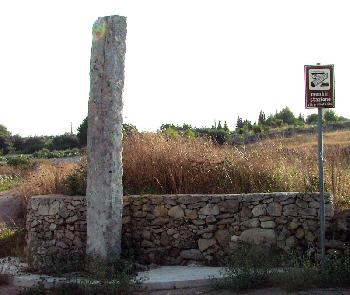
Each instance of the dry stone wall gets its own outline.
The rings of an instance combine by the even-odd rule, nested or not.
[[[219,195],[160,195],[128,196],[124,197],[123,212],[123,253],[134,255],[140,263],[175,264],[206,263],[217,263],[238,245],[239,241],[251,243],[271,245],[288,251],[292,249],[313,249],[317,244],[319,232],[319,195],[315,193],[268,193],[266,194]],[[33,197],[28,204],[27,222],[28,236],[28,247],[32,267],[41,269],[59,257],[78,257],[84,255],[86,244],[86,197],[75,197],[50,195]],[[326,195],[326,221],[328,228],[334,212],[331,197]]]

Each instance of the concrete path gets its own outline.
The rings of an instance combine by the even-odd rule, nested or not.
[[[145,280],[143,284],[148,292],[139,292],[136,294],[159,295],[225,295],[236,294],[259,295],[350,295],[350,289],[319,289],[289,293],[279,288],[267,288],[237,292],[225,290],[211,290],[212,278],[221,278],[223,275],[224,268],[220,267],[163,266],[148,271],[140,272],[137,278]],[[26,274],[19,274],[12,277],[11,286],[0,286],[0,295],[17,295],[21,288],[29,288],[44,280],[44,285],[49,288],[66,281],[64,278],[56,278],[47,276]]]
[[[138,278],[144,280],[144,286],[149,290],[155,291],[156,290],[169,290],[173,289],[196,288],[211,285],[213,279],[219,278],[223,277],[224,268],[220,267],[186,266],[161,266],[161,267],[139,273]]]

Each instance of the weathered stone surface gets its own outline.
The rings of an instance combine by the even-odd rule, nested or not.
[[[153,213],[155,216],[156,217],[164,217],[168,216],[168,210],[164,205],[160,205],[155,207]]]
[[[296,240],[294,236],[291,236],[287,238],[286,241],[286,246],[290,248],[294,248],[296,245]]]
[[[203,260],[204,258],[200,250],[196,249],[191,249],[187,250],[184,250],[180,252],[180,256],[185,259],[194,260],[198,261],[199,260]]]
[[[311,201],[310,203],[309,201],[309,207],[312,208],[318,208],[316,209],[320,208],[320,202]]]
[[[203,195],[195,195],[195,199],[190,199],[191,195],[139,196],[132,196],[124,197],[123,224],[123,235],[125,250],[129,251],[135,249],[138,254],[136,258],[142,263],[187,264],[199,259],[209,263],[223,257],[228,250],[235,251],[239,241],[245,241],[273,245],[290,252],[292,248],[304,249],[307,245],[317,248],[319,229],[319,223],[318,216],[307,215],[303,217],[300,212],[313,207],[303,208],[294,204],[299,197],[306,202],[317,200],[317,194],[291,194],[292,197],[287,198],[288,204],[283,206],[295,205],[298,209],[298,216],[285,215],[284,209],[282,216],[274,216],[272,212],[279,206],[273,203],[282,204],[278,200],[279,193],[274,194],[259,194],[258,201],[249,196],[250,202],[242,195],[223,195],[219,196]],[[85,253],[86,237],[86,199],[82,197],[63,197],[57,198],[46,195],[47,200],[39,201],[33,196],[28,205],[27,221],[28,239],[28,250],[36,259],[36,265],[44,265],[51,260],[52,255],[63,255],[64,259],[77,252],[81,254]],[[39,204],[53,204],[56,200],[60,203],[58,214],[53,215],[38,215]],[[226,200],[239,200],[238,213],[224,212],[222,209]],[[252,209],[260,205],[267,205],[265,214],[252,218]],[[214,215],[194,214],[202,209],[208,210],[207,204],[211,211],[216,205],[221,213]],[[337,251],[342,251],[341,243],[333,242],[327,245],[328,250]],[[347,220],[344,216],[342,225],[346,227]],[[185,203],[177,202],[181,196]],[[173,215],[182,218],[169,217],[168,212]],[[336,235],[347,236],[336,231]],[[328,218],[326,226],[331,226]],[[203,256],[196,256],[201,252]],[[48,213],[43,210],[39,213]],[[328,199],[327,204],[331,204]]]
[[[201,252],[203,252],[212,246],[214,246],[216,244],[216,240],[214,239],[199,239],[198,242],[198,247]]]
[[[297,229],[301,224],[296,220],[295,219],[291,221],[288,225],[288,229],[293,230]]]
[[[50,205],[48,214],[51,215],[53,215],[58,214],[60,205],[61,204],[57,201],[55,201],[50,204]]]
[[[282,205],[280,203],[272,202],[273,203],[269,203],[267,207],[267,213],[272,216],[281,216],[282,214]]]
[[[243,205],[240,213],[242,221],[243,220],[248,219],[252,217],[252,210],[248,207],[250,206],[244,205]]]
[[[74,216],[67,218],[66,221],[67,224],[71,224],[78,220],[78,216],[74,215]]]
[[[274,230],[270,229],[266,229],[256,228],[252,229],[244,230],[240,236],[240,240],[244,242],[251,243],[258,245],[264,244],[271,245],[276,245],[276,234]]]
[[[290,205],[285,205],[283,209],[283,215],[286,216],[297,216],[298,214],[298,212],[299,208],[294,204],[288,204]]]
[[[261,227],[262,228],[271,229],[276,227],[276,223],[273,221],[265,221],[260,223]]]
[[[196,210],[195,209],[193,210],[186,209],[185,214],[186,218],[194,220],[194,219],[198,218],[198,215]]]
[[[299,210],[299,214],[302,216],[316,216],[317,214],[316,209],[314,208],[307,208],[305,209],[301,209]]]
[[[221,211],[223,212],[227,212],[234,213],[238,212],[239,208],[239,201],[237,200],[227,200],[223,202],[221,207],[220,208]]]
[[[239,240],[239,236],[235,235],[231,236],[230,240],[233,242],[238,242]]]
[[[220,213],[218,205],[211,204],[207,204],[206,206],[200,209],[198,213],[200,214],[198,215],[218,215]]]
[[[250,219],[243,222],[240,224],[244,227],[251,228],[254,228],[259,227],[260,223],[258,218],[252,218],[254,219]]]
[[[303,238],[305,233],[304,230],[305,229],[299,228],[298,228],[295,235],[297,237],[295,238],[302,239]]]
[[[229,231],[227,230],[219,230],[215,233],[215,237],[219,244],[225,248],[229,246],[228,245],[230,238]]]
[[[305,202],[305,201],[298,198],[295,203],[296,203],[297,206],[306,209],[304,208],[308,208],[308,202]]]
[[[88,201],[87,214],[87,254],[97,256],[107,260],[120,255],[121,251],[122,217],[123,201],[122,170],[122,109],[123,105],[122,96],[124,81],[124,62],[126,47],[125,43],[126,35],[126,18],[119,16],[110,16],[97,19],[93,27],[93,37],[91,53],[90,74],[90,94],[88,112],[88,130],[87,139],[88,161],[86,197]]]
[[[305,235],[305,237],[308,242],[312,242],[314,241],[316,237],[315,236],[312,232],[308,231],[307,231]]]
[[[252,209],[252,215],[256,217],[261,216],[266,214],[266,204],[260,204],[256,206]]]
[[[38,210],[38,214],[41,215],[49,215],[49,210],[50,208],[48,203],[41,203],[40,205],[39,203]]]
[[[168,215],[171,217],[179,219],[184,217],[185,213],[184,215],[184,210],[179,206],[174,206],[176,207],[172,207],[168,212]]]

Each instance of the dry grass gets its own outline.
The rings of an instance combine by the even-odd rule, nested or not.
[[[315,135],[283,139],[268,140],[244,147],[218,146],[206,139],[188,139],[180,137],[174,138],[152,133],[142,133],[125,137],[123,156],[124,172],[123,181],[125,194],[160,193],[238,193],[292,191],[318,191],[317,143]],[[343,137],[349,136],[350,132],[333,132],[337,134],[325,134],[325,189],[333,194],[335,199],[335,205],[339,208],[350,207],[350,173],[349,154],[347,141]],[[77,164],[68,164],[56,165],[44,162],[34,171],[29,174],[26,182],[19,187],[18,191],[25,198],[38,194],[61,193],[65,192],[64,179],[77,168]],[[85,173],[78,173],[72,179],[85,177]]]
[[[304,136],[300,138],[267,140],[246,147],[216,146],[212,142],[201,139],[169,138],[156,134],[138,134],[124,139],[124,186],[126,193],[241,193],[287,191],[318,191],[317,145],[315,136]],[[334,195],[336,207],[349,207],[350,201],[350,177],[349,154],[347,150],[350,132],[336,132],[325,135],[325,188]],[[343,139],[346,134],[347,140]]]
[[[64,179],[73,172],[78,165],[74,163],[54,164],[47,161],[40,161],[32,171],[28,173],[25,179],[21,185],[16,189],[17,194],[19,195],[26,201],[32,196],[36,195],[60,193],[64,193]]]

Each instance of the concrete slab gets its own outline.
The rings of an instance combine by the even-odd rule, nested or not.
[[[164,266],[147,271],[143,271],[138,274],[137,278],[143,280],[143,285],[147,291],[177,290],[192,289],[200,289],[204,287],[210,286],[212,279],[222,278],[223,276],[224,268],[220,267],[178,266]],[[45,275],[31,274],[26,274],[23,273],[12,276],[10,284],[14,286],[28,288],[33,287],[39,284],[43,284],[48,289],[68,281],[68,279],[61,277],[54,277]],[[73,281],[85,280],[81,278]]]
[[[201,287],[208,286],[212,283],[211,279],[217,279],[223,277],[224,269],[223,267],[215,267],[193,266],[161,266],[161,267],[139,273],[137,278],[145,280],[143,284],[146,289],[150,291],[163,290],[185,289],[188,288],[197,288]]]

